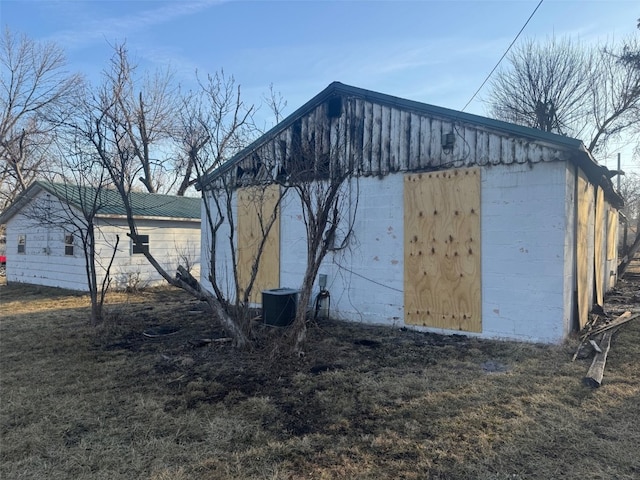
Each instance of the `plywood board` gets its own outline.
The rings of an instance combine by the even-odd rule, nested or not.
[[[278,185],[264,186],[248,187],[239,189],[237,193],[238,265],[238,276],[241,299],[249,284],[261,244],[266,237],[249,299],[251,303],[261,303],[261,290],[279,288],[280,242],[280,226],[278,210],[280,191]],[[271,218],[275,211],[276,217],[267,235],[265,235]]]
[[[588,181],[583,172],[580,170],[577,179],[577,219],[576,246],[577,292],[579,325],[582,329],[588,321],[591,307],[593,271],[593,243],[594,229],[593,225],[594,213],[594,194],[593,187]]]
[[[406,175],[404,185],[404,283],[405,323],[410,324],[473,332],[482,332],[481,312],[480,189],[480,169],[472,168]]]
[[[618,213],[615,209],[611,208],[608,212],[607,237],[607,260],[611,261],[617,259],[618,230]]]
[[[604,280],[606,248],[604,235],[606,223],[605,215],[606,215],[603,189],[597,186],[595,213],[595,247],[594,251],[595,273],[596,301],[598,305],[604,306],[604,294],[605,284]]]

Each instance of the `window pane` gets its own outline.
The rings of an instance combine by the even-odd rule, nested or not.
[[[18,247],[17,252],[20,253],[25,253],[26,245],[26,235],[23,234],[18,236]]]
[[[149,248],[149,236],[147,235],[139,235],[138,238],[141,244],[142,245],[137,245],[132,239],[132,254],[143,254],[144,252],[148,252]]]
[[[74,235],[72,234],[65,234],[65,255],[72,256],[74,255]]]

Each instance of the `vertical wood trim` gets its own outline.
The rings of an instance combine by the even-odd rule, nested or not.
[[[618,214],[615,209],[611,208],[608,212],[607,237],[607,260],[611,261],[617,259],[618,231]]]
[[[399,169],[402,144],[404,143],[404,138],[402,134],[401,121],[401,115],[400,110],[396,108],[392,108],[391,110],[389,140],[389,159],[390,163],[389,168],[390,172],[397,172]]]
[[[591,299],[593,271],[593,253],[590,253],[589,243],[593,241],[593,232],[594,198],[593,189],[583,172],[579,169],[577,179],[577,207],[578,211],[576,239],[577,292],[578,300],[578,309],[579,327],[582,328],[588,323]]]
[[[420,139],[419,146],[420,144],[419,161],[417,167],[422,168],[426,167],[429,163],[430,158],[431,138],[431,122],[429,117],[420,117]]]
[[[480,186],[480,169],[476,168],[456,169],[437,172],[406,175],[404,183],[404,277],[405,323],[432,327],[474,332],[482,332],[481,313]]]
[[[435,119],[431,119],[430,153],[428,166],[433,166],[440,165],[442,158],[442,121]]]
[[[352,154],[356,163],[356,174],[361,175],[364,169],[364,152],[365,148],[364,143],[365,118],[364,113],[364,101],[361,99],[355,99],[353,108],[354,112],[353,124],[351,128],[350,137],[350,143],[353,150]]]
[[[465,144],[464,149],[464,156],[466,164],[474,164],[476,161],[476,147],[477,132],[475,128],[464,127],[464,140]]]
[[[510,164],[514,162],[515,151],[514,142],[513,138],[505,137],[501,137],[501,157],[504,164]]]
[[[372,144],[372,152],[371,171],[373,175],[380,175],[382,171],[381,163],[382,155],[382,107],[380,104],[373,104]]]
[[[605,281],[604,277],[605,273],[605,256],[606,258],[604,230],[606,224],[605,214],[606,216],[603,188],[597,187],[596,199],[595,222],[595,246],[594,251],[595,273],[596,301],[598,305],[603,306],[604,302]]]
[[[388,174],[390,169],[390,151],[391,143],[390,139],[391,129],[391,108],[382,105],[381,144],[380,173],[384,175]]]
[[[242,296],[248,284],[251,276],[251,272],[257,256],[260,241],[263,237],[263,232],[269,217],[277,207],[280,194],[279,186],[274,184],[266,187],[247,187],[237,190],[238,266],[238,279]],[[261,290],[279,288],[280,242],[280,222],[278,217],[270,231],[261,256],[256,277],[250,297],[250,303],[261,303]]]
[[[373,103],[366,101],[368,102],[364,102],[364,116],[363,120],[364,124],[363,139],[363,153],[362,170],[364,175],[370,175],[372,171],[372,145],[373,141],[372,137],[373,121]]]
[[[476,137],[476,146],[475,144],[476,152],[476,156],[479,165],[485,165],[489,163],[488,140],[488,134],[483,131],[478,131]]]

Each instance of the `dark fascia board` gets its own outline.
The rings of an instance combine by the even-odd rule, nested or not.
[[[348,85],[338,82],[334,82],[248,146],[239,152],[218,168],[209,174],[195,186],[199,190],[226,173],[238,163],[256,149],[271,140],[286,129],[298,119],[315,108],[326,100],[334,96],[343,95],[353,96],[402,109],[449,119],[453,122],[457,121],[476,125],[530,139],[554,144],[566,148],[580,150],[585,148],[582,141],[560,135],[485,117],[409,100]]]

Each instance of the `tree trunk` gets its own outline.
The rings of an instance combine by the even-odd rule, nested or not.
[[[313,260],[308,265],[303,282],[299,298],[296,312],[296,316],[293,327],[293,344],[292,349],[294,353],[301,355],[303,352],[303,346],[306,340],[307,326],[307,306],[311,297],[313,282],[319,267]]]
[[[234,340],[234,346],[241,349],[249,348],[251,342],[237,323],[231,318],[218,299],[206,290],[202,288],[197,280],[182,266],[178,266],[178,271],[179,277],[175,279],[166,279],[169,283],[182,289],[188,292],[207,303],[212,309],[218,319]]]

